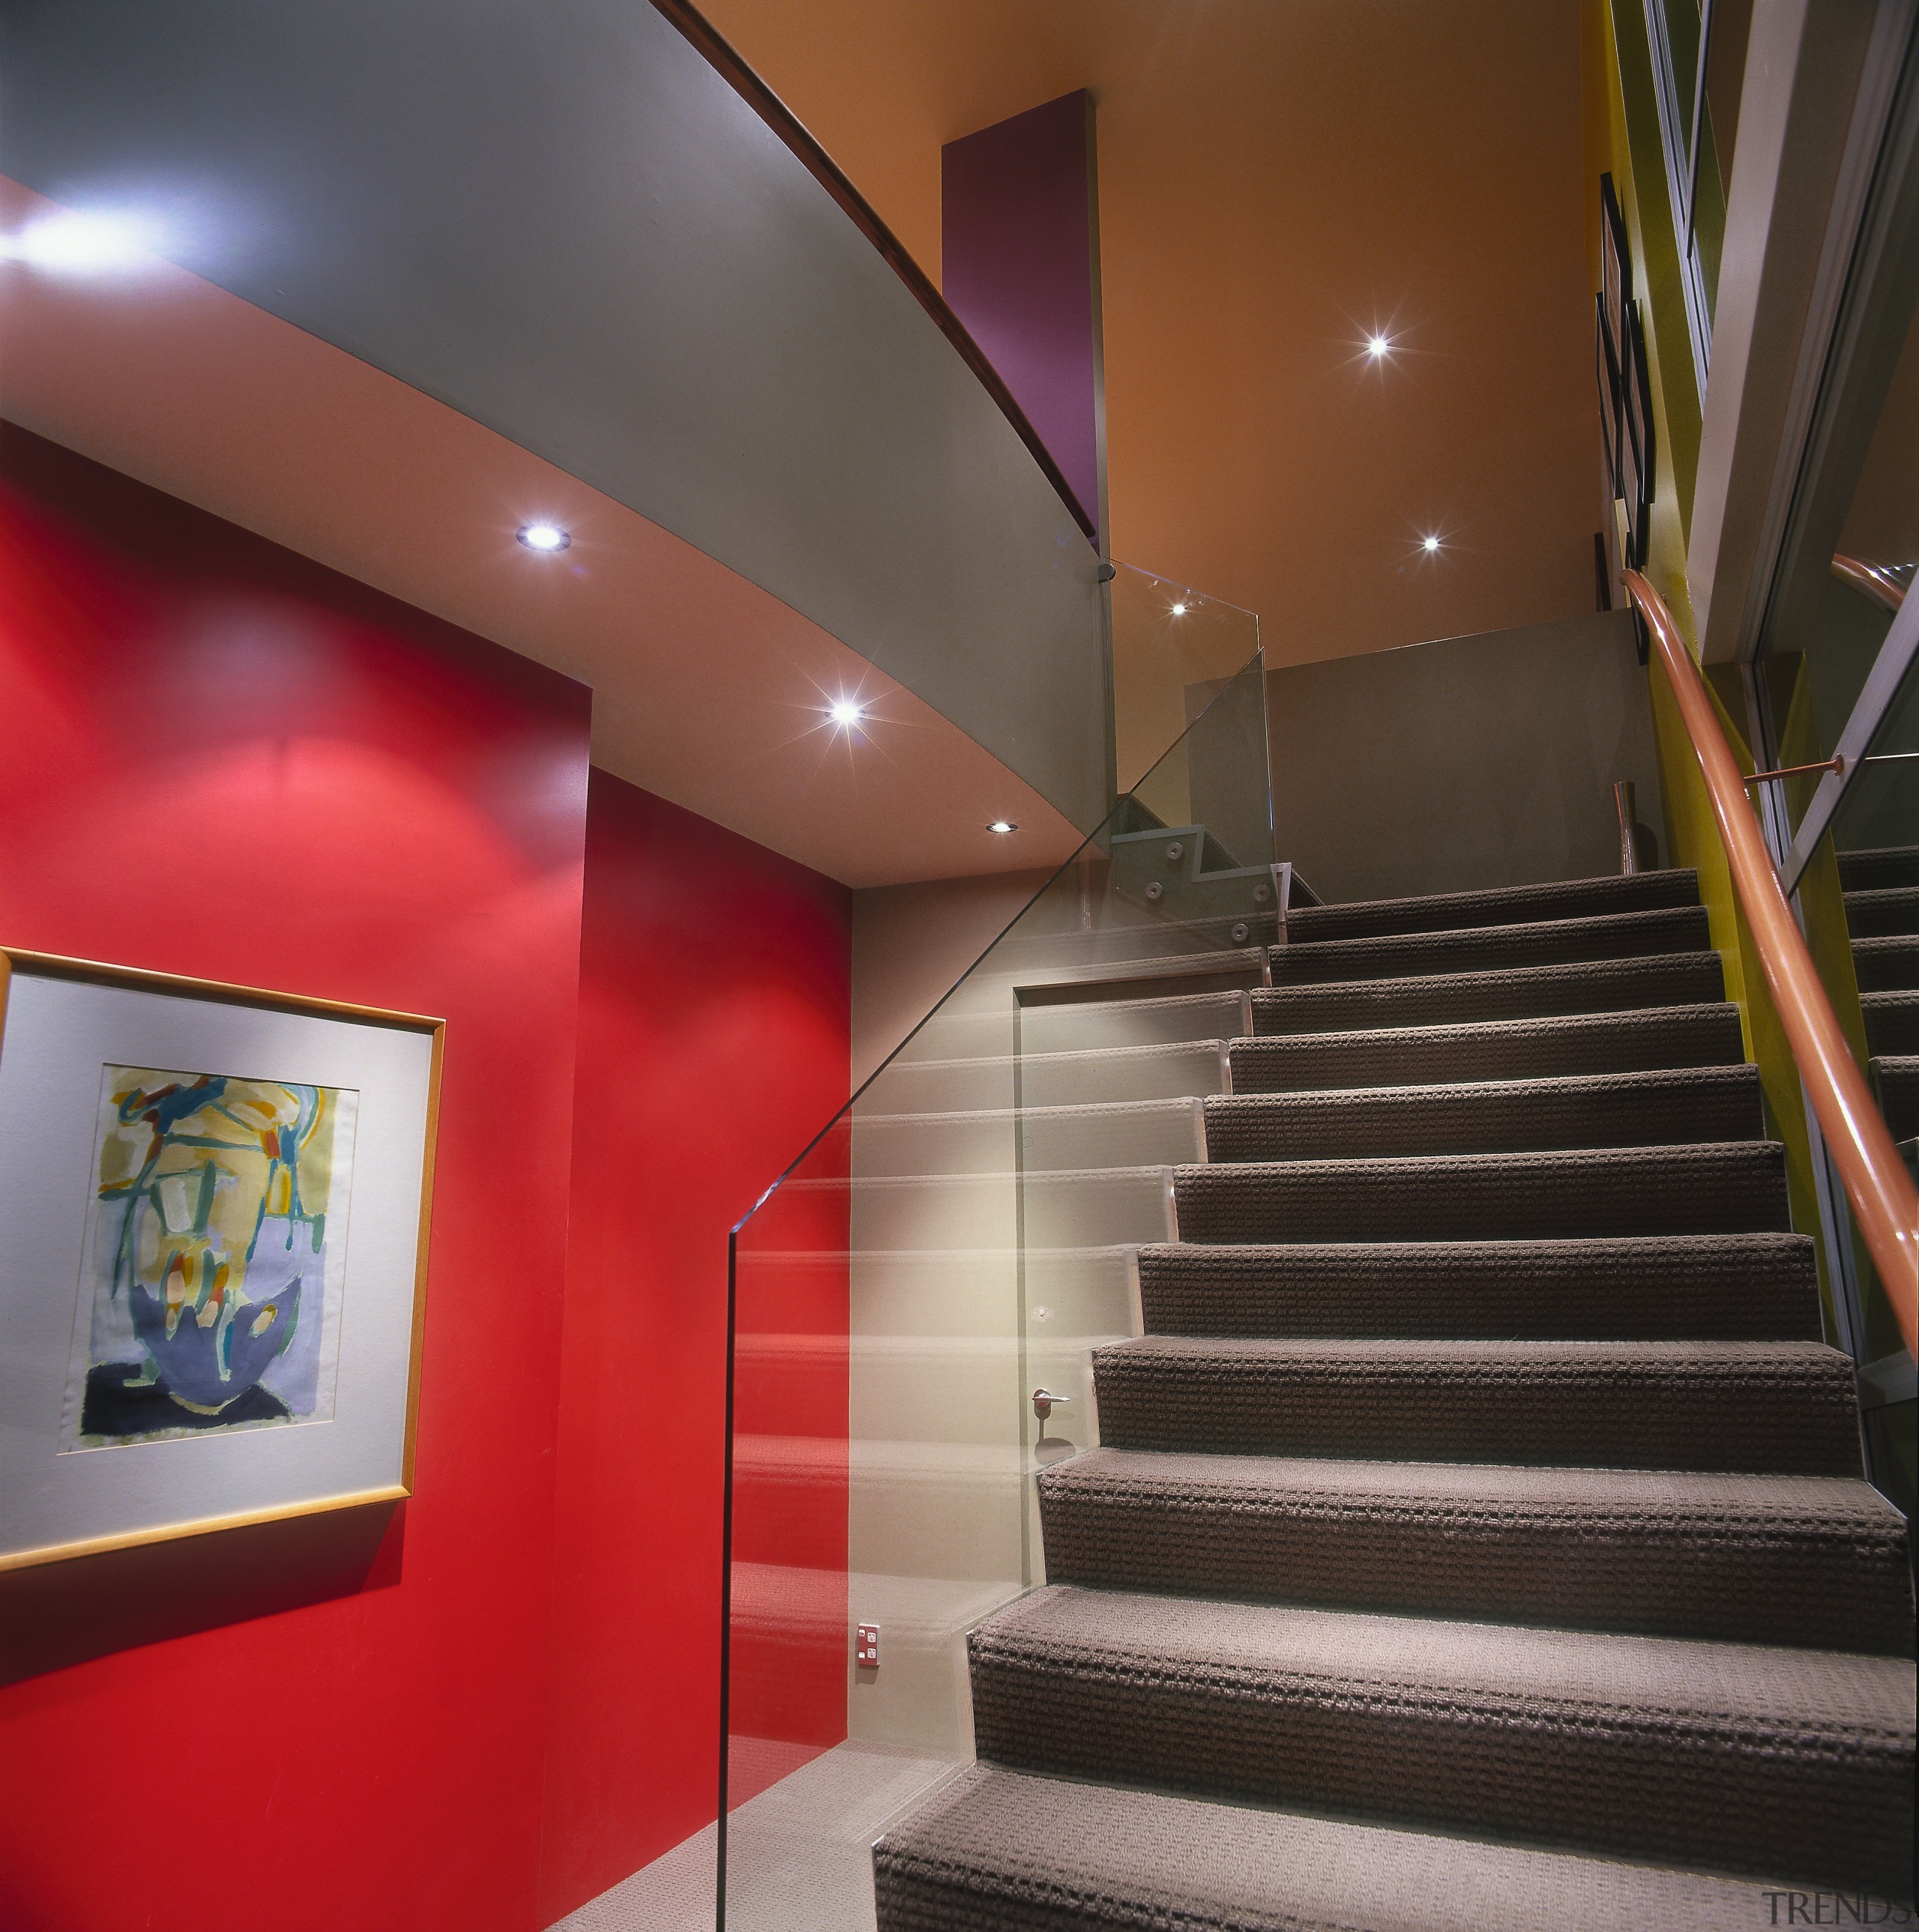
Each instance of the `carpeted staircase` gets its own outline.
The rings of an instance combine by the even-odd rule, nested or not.
[[[1905,1142],[1919,1135],[1919,846],[1841,852],[1838,856],[1840,878],[1865,1024],[1871,1076],[1894,1139]]]
[[[1785,1176],[1689,872],[1300,910],[1230,1057],[1232,1092],[1205,1101],[1206,1162],[1176,1171],[1179,1240],[1139,1256],[1143,1334],[1094,1357],[1101,1444],[1038,1477],[1048,1583],[981,1624],[969,1647],[978,1758],[874,1848],[881,1932],[1111,1928],[1416,1932],[1503,1928],[1761,1926],[1779,1885],[1910,1896],[1914,1695],[1908,1558],[1902,1519],[1862,1479],[1851,1364],[1821,1342],[1812,1241],[1790,1231]]]

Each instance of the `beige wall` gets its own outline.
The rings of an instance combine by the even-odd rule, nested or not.
[[[1083,85],[1098,100],[1113,553],[1260,613],[1272,662],[1303,661],[1570,616],[1592,608],[1596,436],[1584,226],[1578,0],[709,0],[708,14],[814,130],[929,273],[938,277],[941,145]],[[1359,342],[1377,323],[1398,334],[1404,351],[1383,372],[1356,361]],[[1416,549],[1428,530],[1447,538],[1436,560]]]
[[[1002,874],[860,890],[852,895],[852,995],[851,1087],[856,1091],[996,940],[1051,875],[1049,870]]]

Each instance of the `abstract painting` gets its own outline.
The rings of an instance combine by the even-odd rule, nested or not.
[[[383,1507],[413,1494],[444,1022],[425,1015],[0,946],[0,1578],[14,1569],[263,1523],[318,1510]]]
[[[62,1414],[62,1451],[96,1449],[194,1434],[326,1420],[332,1414],[338,1361],[337,1335],[358,1096],[352,1090],[211,1073],[108,1065],[103,1072],[74,1338]]]

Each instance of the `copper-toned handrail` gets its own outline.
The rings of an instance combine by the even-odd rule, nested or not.
[[[1756,946],[1766,980],[1804,1086],[1909,1352],[1919,1355],[1919,1195],[1848,1045],[1786,899],[1701,676],[1668,607],[1641,574],[1628,569],[1623,580],[1647,624],[1701,769],[1738,896]]]
[[[1098,534],[1092,511],[1080,505],[1063,472],[1006,383],[941,292],[898,238],[800,120],[689,0],[652,0],[656,9],[693,46],[807,170],[887,262],[996,403],[1088,539],[1098,544]]]
[[[1839,553],[1832,558],[1830,568],[1832,576],[1859,590],[1888,612],[1896,614],[1904,602],[1905,587],[1887,566]]]

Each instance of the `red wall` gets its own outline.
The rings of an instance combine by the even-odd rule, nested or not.
[[[14,429],[0,441],[0,932],[10,944],[444,1016],[446,1028],[415,1490],[361,1587],[248,1622],[224,1620],[223,1586],[239,1612],[305,1552],[168,1545],[173,1568],[131,1579],[116,1624],[101,1619],[106,1575],[92,1561],[26,1574],[32,1588],[59,1588],[102,1654],[0,1690],[0,1923],[11,1929],[528,1928],[534,1919],[552,1490],[569,1163],[588,709],[584,688]],[[145,1642],[197,1592],[200,1630]],[[0,1594],[38,1636],[44,1606],[29,1592]]]
[[[513,655],[10,427],[0,438],[0,939],[10,944],[437,1014],[447,1020],[415,1496],[396,1512],[341,1512],[0,1577],[0,1920],[6,1932],[532,1931],[701,1825],[712,1812],[724,1231],[844,1093],[848,1054],[847,902],[841,890],[704,822],[596,774],[587,815],[587,692]]]
[[[845,1097],[850,1048],[850,901],[845,888],[597,770],[590,787],[560,1457],[554,1673],[540,1921],[548,1924],[706,1824],[715,1810],[726,1232]],[[845,1334],[846,1274],[837,1256],[813,1300]],[[818,1675],[830,1670],[838,1737],[845,1735],[844,1618]],[[830,1426],[843,1444],[847,1406],[843,1354]],[[845,1570],[844,1476],[832,1562]]]

